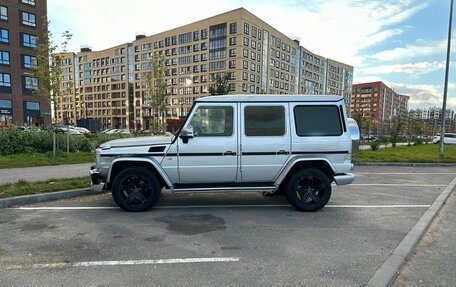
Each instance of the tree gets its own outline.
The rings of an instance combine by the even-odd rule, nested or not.
[[[392,126],[390,130],[391,142],[393,147],[395,147],[398,139],[399,133],[402,127],[402,123],[401,118],[400,116],[395,116],[392,120]]]
[[[228,81],[230,77],[229,73],[225,73],[223,76],[217,75],[215,80],[215,84],[210,85],[209,90],[210,95],[214,96],[215,95],[227,95],[230,91],[230,87]]]
[[[39,81],[33,93],[38,96],[42,96],[46,98],[53,108],[54,114],[54,124],[56,119],[56,112],[59,105],[60,98],[62,91],[61,92],[62,74],[62,68],[63,53],[67,53],[67,46],[72,36],[68,31],[63,32],[62,36],[64,40],[60,45],[55,45],[53,42],[53,37],[51,32],[49,29],[49,22],[46,17],[43,17],[42,37],[38,37],[38,43],[35,48],[37,60],[36,65],[33,70],[33,77],[29,79],[34,82],[33,78]],[[33,87],[33,83],[30,83]]]
[[[164,118],[168,108],[167,105],[167,93],[168,85],[165,78],[166,74],[165,60],[166,60],[165,56],[161,55],[152,55],[149,60],[150,69],[146,75],[146,85],[147,95],[145,98],[145,106],[149,108],[153,123],[153,130],[163,130],[163,118]]]

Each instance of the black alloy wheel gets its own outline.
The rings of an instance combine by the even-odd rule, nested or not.
[[[286,194],[288,202],[296,209],[300,211],[316,211],[324,207],[331,197],[331,184],[326,174],[319,170],[314,168],[305,168],[307,169],[302,169],[293,174],[288,183]]]
[[[137,212],[145,211],[151,208],[155,204],[159,197],[161,192],[161,187],[155,175],[148,169],[141,167],[129,167],[118,174],[112,184],[112,195],[114,200],[120,207],[126,211]]]

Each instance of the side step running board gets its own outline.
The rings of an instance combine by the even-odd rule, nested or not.
[[[213,193],[234,192],[271,192],[275,191],[276,188],[273,186],[264,187],[266,186],[260,186],[258,187],[228,187],[194,188],[189,188],[171,189],[172,192],[177,194],[190,193]]]

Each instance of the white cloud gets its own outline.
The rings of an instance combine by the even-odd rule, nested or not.
[[[100,50],[124,43],[133,41],[137,32],[144,32],[149,35],[161,32],[231,10],[233,6],[224,1],[200,0],[191,2],[182,0],[159,1],[137,0],[133,1],[109,0],[80,0],[76,1],[70,0],[48,0],[48,13],[53,31],[57,31],[56,36],[64,30],[69,30],[74,36],[70,44],[72,49],[77,51],[81,45],[89,45],[95,50]]]
[[[440,53],[440,54],[444,55],[446,50],[447,41],[445,40],[443,41],[437,41],[425,43],[421,42],[415,45],[407,45],[403,47],[387,50],[374,54],[369,57],[376,59],[384,61],[392,61],[401,60],[419,57],[428,56]]]
[[[419,62],[417,63],[413,63],[390,65],[382,65],[367,67],[362,69],[363,74],[368,74],[372,75],[385,74],[399,73],[412,74],[424,74],[439,70],[443,70],[445,66],[445,62]]]
[[[359,52],[403,32],[403,28],[391,26],[401,23],[425,7],[425,4],[414,4],[418,1],[375,1],[341,0],[328,1],[314,0],[301,1],[295,0],[280,1],[208,0],[195,0],[190,2],[185,0],[151,1],[145,0],[126,1],[103,0],[48,0],[48,7],[52,28],[59,34],[64,30],[70,30],[74,35],[72,46],[76,51],[81,44],[90,44],[95,51],[130,41],[135,37],[135,32],[142,31],[149,35],[180,26],[243,6],[250,11],[286,35],[300,37],[302,45],[316,53],[342,62],[357,66],[363,62],[364,58]]]

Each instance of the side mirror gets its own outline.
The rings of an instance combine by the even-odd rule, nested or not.
[[[193,128],[189,127],[186,127],[181,130],[179,137],[182,139],[183,143],[188,143],[189,138],[193,138],[194,137],[193,132]]]

